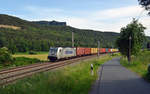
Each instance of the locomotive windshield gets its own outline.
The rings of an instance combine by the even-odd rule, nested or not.
[[[50,53],[57,53],[58,48],[50,48]]]

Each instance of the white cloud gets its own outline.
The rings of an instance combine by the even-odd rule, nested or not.
[[[132,21],[132,18],[138,18],[139,15],[143,9],[139,6],[130,6],[118,8],[107,9],[103,10],[91,11],[78,11],[66,10],[54,8],[49,8],[37,7],[33,6],[31,7],[27,7],[25,8],[29,13],[26,18],[32,20],[52,20],[65,21],[69,24],[68,25],[78,28],[85,29],[91,29],[103,31],[109,31],[120,32],[120,28],[125,26]],[[147,17],[146,14],[146,12],[143,12],[143,14],[144,16],[140,18],[140,22],[142,22],[147,28],[146,35],[150,35],[150,33],[147,32],[150,31],[150,25],[149,21],[150,17]]]
[[[119,18],[132,17],[136,17],[139,13],[140,15],[140,13],[142,10],[143,9],[138,6],[127,6],[129,7],[125,7],[110,9],[104,10],[95,12],[94,15],[96,17],[102,17],[99,19],[108,19]]]
[[[147,28],[145,32],[146,35],[150,36],[150,24],[149,19],[150,21],[150,16],[145,16],[147,17],[142,17],[139,21]]]

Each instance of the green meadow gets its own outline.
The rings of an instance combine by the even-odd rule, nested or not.
[[[16,82],[17,83],[11,84],[9,85],[4,87],[0,87],[0,94],[88,94],[89,90],[90,90],[91,86],[98,76],[97,73],[99,66],[105,62],[112,59],[115,56],[106,55],[106,56],[87,61],[82,61],[82,62],[75,65],[66,66],[66,67],[55,70],[50,71],[37,74],[34,75],[30,77],[25,78]],[[94,72],[93,76],[91,73],[90,66],[91,62],[94,66]]]

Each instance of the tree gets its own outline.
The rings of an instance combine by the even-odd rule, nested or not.
[[[150,11],[150,4],[150,0],[138,0],[140,5],[142,5],[146,10]],[[150,16],[150,12],[148,13]]]
[[[2,48],[0,48],[0,64],[8,65],[9,64],[13,62],[13,58],[11,54],[9,53],[8,48],[4,47]]]
[[[144,32],[144,31],[146,28],[140,23],[138,23],[138,21],[134,19],[133,20],[133,21],[125,27],[121,28],[121,31],[120,36],[117,40],[117,44],[121,53],[123,54],[121,55],[124,55],[128,57],[128,61],[129,59],[129,49],[131,46],[131,55],[138,55],[140,51],[140,50],[142,47],[143,43],[146,38]],[[131,40],[131,45],[129,48],[129,37],[133,38]]]

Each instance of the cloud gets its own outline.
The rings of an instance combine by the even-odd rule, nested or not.
[[[132,18],[135,17],[136,17],[136,19],[141,12],[142,10],[143,9],[138,6],[126,6],[128,7],[123,7],[119,8],[109,9],[97,11],[89,12],[89,14],[85,14],[84,13],[85,17],[79,17],[74,19],[74,18],[69,21],[71,25],[79,28],[83,28],[99,30],[105,31],[109,31],[120,32],[120,28],[125,26],[132,21]],[[89,16],[86,16],[87,15]]]
[[[117,18],[120,19],[118,18],[132,17],[136,17],[139,13],[140,15],[140,13],[142,10],[143,9],[138,6],[128,6],[126,7],[116,8],[112,9],[108,9],[100,11],[96,11],[94,14],[95,17],[102,17],[99,19],[112,19]]]
[[[143,10],[140,6],[131,6],[116,8],[101,10],[90,11],[86,10],[75,11],[71,10],[65,10],[57,8],[50,8],[33,6],[29,6],[24,9],[29,13],[24,15],[27,15],[23,17],[29,20],[51,20],[66,21],[68,25],[78,28],[83,29],[91,29],[103,31],[109,31],[120,32],[120,28],[125,26],[129,23],[131,22],[133,17],[136,18],[140,15]],[[141,19],[140,17],[140,22],[141,22],[147,27],[146,34],[149,35],[150,35],[150,33],[147,32],[150,31],[150,25],[149,21],[150,17],[146,16],[146,12],[143,12]]]
[[[150,17],[148,16],[144,17],[143,17],[138,21],[140,22],[147,28],[145,32],[146,35],[150,36],[150,21],[149,23]]]

